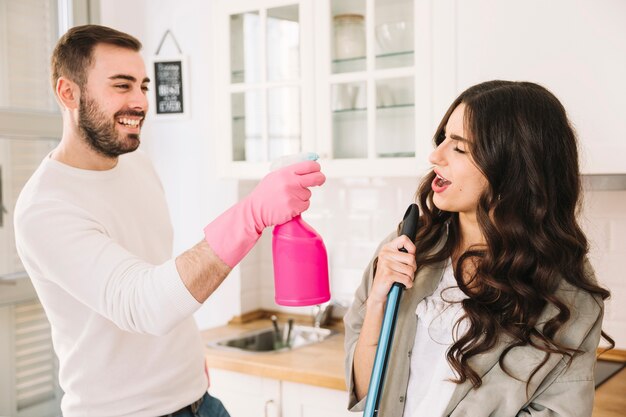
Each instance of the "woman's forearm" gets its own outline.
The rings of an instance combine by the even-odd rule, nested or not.
[[[354,375],[355,390],[358,400],[360,400],[367,395],[377,346],[383,319],[385,304],[368,300],[363,325],[355,349],[353,365]]]

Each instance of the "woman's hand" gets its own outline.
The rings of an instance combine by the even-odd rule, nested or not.
[[[410,289],[413,285],[414,274],[417,268],[415,257],[416,248],[412,241],[407,237],[403,235],[384,245],[379,252],[373,284],[366,302],[366,310],[359,336],[355,349],[353,362],[355,393],[358,400],[364,398],[368,390],[371,375],[386,303],[389,291],[395,282],[401,283]],[[405,247],[407,253],[402,252],[398,249]]]
[[[368,305],[386,303],[387,297],[392,285],[396,282],[403,284],[407,288],[411,288],[413,285],[414,274],[417,268],[415,257],[415,246],[409,237],[402,235],[384,245],[378,255],[376,271],[372,287],[367,301]],[[398,249],[405,247],[407,253],[402,252]]]

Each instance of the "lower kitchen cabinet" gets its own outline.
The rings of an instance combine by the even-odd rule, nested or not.
[[[281,417],[281,411],[280,394],[281,382],[277,380],[217,369],[210,369],[210,385],[209,392],[211,395],[220,399],[232,417],[250,417],[255,416],[262,417]]]
[[[347,410],[348,397],[348,393],[344,391],[325,388],[304,384],[282,381],[282,403],[283,417],[355,417],[356,413],[352,413]]]
[[[354,417],[354,414],[347,411],[347,393],[343,391],[249,375],[241,373],[217,369],[210,369],[210,375],[211,383],[209,393],[221,400],[232,417]]]

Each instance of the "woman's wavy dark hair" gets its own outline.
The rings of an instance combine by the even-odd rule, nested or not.
[[[482,384],[482,379],[469,365],[468,360],[493,348],[502,332],[514,340],[500,355],[500,365],[506,373],[503,358],[513,347],[529,345],[546,352],[544,360],[534,369],[527,382],[547,362],[549,353],[564,354],[571,359],[581,352],[558,343],[554,335],[570,318],[570,308],[554,294],[563,279],[576,287],[605,299],[610,295],[609,291],[597,285],[585,270],[588,242],[577,221],[581,192],[576,135],[559,100],[543,86],[528,82],[491,81],[479,84],[464,91],[451,105],[436,131],[434,141],[437,146],[445,139],[445,127],[452,112],[461,103],[465,104],[465,132],[470,136],[469,149],[474,162],[488,180],[488,187],[478,199],[477,220],[487,243],[483,246],[470,248],[460,256],[455,269],[458,285],[470,297],[461,301],[470,324],[467,332],[455,341],[448,351],[447,359],[459,376],[455,382],[462,383],[469,380],[476,389]],[[432,171],[421,183],[416,195],[422,210],[422,223],[416,239],[419,266],[440,262],[450,257],[459,246],[459,214],[440,210],[434,205],[431,184],[435,176]],[[541,313],[548,304],[555,306],[559,313],[543,325],[542,331],[536,330]],[[448,227],[448,239],[442,249],[433,254],[444,227]],[[603,333],[612,346],[613,340]]]

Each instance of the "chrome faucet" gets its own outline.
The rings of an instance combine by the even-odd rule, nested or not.
[[[315,328],[319,328],[328,324],[332,315],[333,306],[335,302],[331,301],[325,304],[319,304],[314,306],[313,313],[313,324]]]

